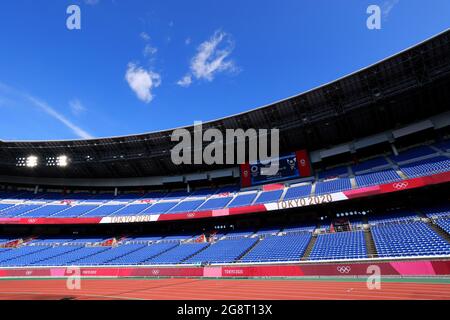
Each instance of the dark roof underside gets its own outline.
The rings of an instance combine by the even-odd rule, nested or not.
[[[203,124],[203,130],[213,127],[221,130],[243,128],[267,129],[276,128],[280,129],[280,151],[286,152],[305,148],[311,150],[320,149],[401,126],[448,110],[450,101],[450,30],[408,50],[358,72],[321,87],[271,105],[234,116]],[[0,142],[0,175],[75,178],[112,178],[172,175],[203,170],[219,169],[221,166],[197,166],[187,165],[175,166],[170,159],[170,150],[174,144],[170,140],[171,130],[154,133],[123,137],[89,140],[34,142]],[[16,157],[25,157],[31,154],[43,158],[65,154],[71,159],[71,165],[63,169],[59,168],[40,166],[32,169],[16,167]]]

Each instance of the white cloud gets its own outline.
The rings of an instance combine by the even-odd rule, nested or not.
[[[140,35],[141,39],[145,40],[143,41],[149,41],[150,39],[150,35],[149,37],[148,33],[144,32],[141,32]]]
[[[2,91],[12,98],[8,99],[10,100],[19,101],[23,103],[24,100],[27,105],[31,103],[35,107],[44,112],[61,123],[73,132],[74,134],[83,139],[92,139],[93,136],[78,126],[73,123],[72,121],[61,114],[54,108],[45,102],[35,97],[11,87],[4,84],[0,82],[0,91]]]
[[[95,5],[99,3],[101,1],[99,0],[85,0],[84,2],[89,5]]]
[[[73,114],[77,116],[78,116],[85,112],[86,110],[85,106],[77,99],[72,99],[74,100],[69,101],[69,105]]]
[[[154,96],[152,92],[154,88],[160,87],[161,82],[161,78],[159,74],[150,70],[145,70],[144,68],[140,67],[133,63],[129,63],[128,68],[126,72],[125,78],[129,85],[132,90],[134,91],[138,98],[146,103],[150,103]]]
[[[185,75],[182,79],[177,82],[177,84],[183,87],[189,87],[192,83],[192,79],[191,75],[187,74],[188,75]]]
[[[394,7],[401,1],[399,0],[388,0],[384,2],[382,6],[382,13],[385,18],[387,18],[391,12]]]
[[[190,68],[190,72],[181,79],[178,84],[185,87],[189,86],[192,82],[187,81],[189,76],[191,78],[202,79],[208,81],[212,81],[217,73],[228,71],[229,72],[236,72],[238,69],[233,60],[228,59],[234,49],[234,43],[232,40],[230,35],[222,31],[217,30],[210,39],[202,43],[197,49],[197,54],[191,59]]]
[[[151,56],[155,54],[158,50],[157,48],[150,45],[151,44],[146,44],[145,48],[144,46],[143,55],[146,57]]]
[[[68,128],[72,130],[76,135],[83,139],[91,139],[94,137],[93,136],[74,124],[68,119],[46,103],[34,97],[27,95],[27,99],[33,104],[52,117],[60,122]]]

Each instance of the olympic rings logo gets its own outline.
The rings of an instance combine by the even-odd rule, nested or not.
[[[404,189],[404,188],[408,187],[409,183],[408,185],[408,182],[401,182],[393,184],[393,187],[398,190],[400,189]]]
[[[349,266],[338,266],[337,269],[338,272],[342,274],[346,274],[350,273],[351,269],[351,267]]]

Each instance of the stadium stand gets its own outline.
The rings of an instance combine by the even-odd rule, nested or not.
[[[310,260],[322,260],[345,259],[367,258],[367,254],[363,231],[352,231],[350,232],[324,234],[317,235],[317,240],[310,255]]]
[[[263,239],[248,253],[239,261],[246,262],[252,262],[297,261],[302,257],[311,238],[311,232],[300,234],[292,234],[284,236],[270,236]]]
[[[341,167],[337,167],[318,172],[318,178],[321,179],[327,179],[339,177],[344,176],[348,176],[348,167],[346,166],[339,166]]]
[[[450,255],[450,244],[443,239],[437,234],[425,223],[421,221],[408,221],[404,222],[396,222],[376,225],[371,227],[371,229],[378,254],[381,257],[412,256],[443,255]]]
[[[391,170],[384,170],[372,173],[369,173],[358,175],[355,177],[357,185],[360,187],[370,186],[375,185],[401,180],[401,178],[395,170],[389,169]]]
[[[312,183],[293,184],[282,189],[256,192],[241,190],[235,186],[230,186],[214,189],[205,188],[193,191],[151,192],[144,194],[129,193],[116,196],[109,193],[92,195],[87,193],[67,194],[19,192],[15,193],[7,192],[0,193],[0,217],[38,218],[42,217],[63,218],[121,216],[163,214],[197,211],[218,210],[280,201],[281,196],[285,200],[309,197],[314,187],[315,195],[339,192],[349,190],[355,187],[360,188],[394,182],[403,180],[402,173],[405,177],[412,178],[450,171],[450,159],[446,154],[438,155],[437,148],[447,146],[448,140],[431,146],[427,145],[416,147],[402,152],[397,156],[390,156],[401,165],[395,170],[383,155],[351,166],[356,184],[352,187],[351,179],[343,176],[348,174],[348,166],[343,166],[324,171],[319,176],[319,180]],[[341,177],[320,181],[324,177],[337,176]]]
[[[389,162],[387,161],[385,157],[380,156],[380,157],[373,158],[359,163],[352,166],[352,171],[356,174],[368,171],[378,170],[377,169],[385,167],[390,166]]]
[[[449,171],[450,169],[450,159],[444,156],[440,156],[434,158],[416,161],[415,162],[403,165],[399,168],[410,178],[422,176],[429,175],[437,173]]]
[[[225,239],[212,244],[207,248],[184,262],[187,263],[196,263],[200,264],[221,263],[230,263],[241,257],[244,253],[254,245],[258,240],[257,238],[241,238],[237,239]]]
[[[185,244],[181,244],[173,249],[165,252],[160,255],[153,258],[148,261],[149,264],[178,264],[206,248],[210,244],[204,243],[189,243]]]
[[[351,183],[349,178],[339,178],[331,180],[316,183],[316,187],[315,194],[318,195],[337,192],[352,189]]]

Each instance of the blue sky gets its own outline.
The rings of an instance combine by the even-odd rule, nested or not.
[[[400,51],[450,27],[450,1],[388,0],[305,1],[297,0],[230,0],[226,1],[122,0],[20,0],[6,1],[0,3],[0,140],[74,139],[135,134],[193,124],[197,120],[206,121],[241,112],[291,96],[338,78]],[[370,30],[366,27],[367,7],[372,4],[380,5],[382,12],[382,30]],[[67,7],[76,3],[81,9],[81,30],[66,29]]]

